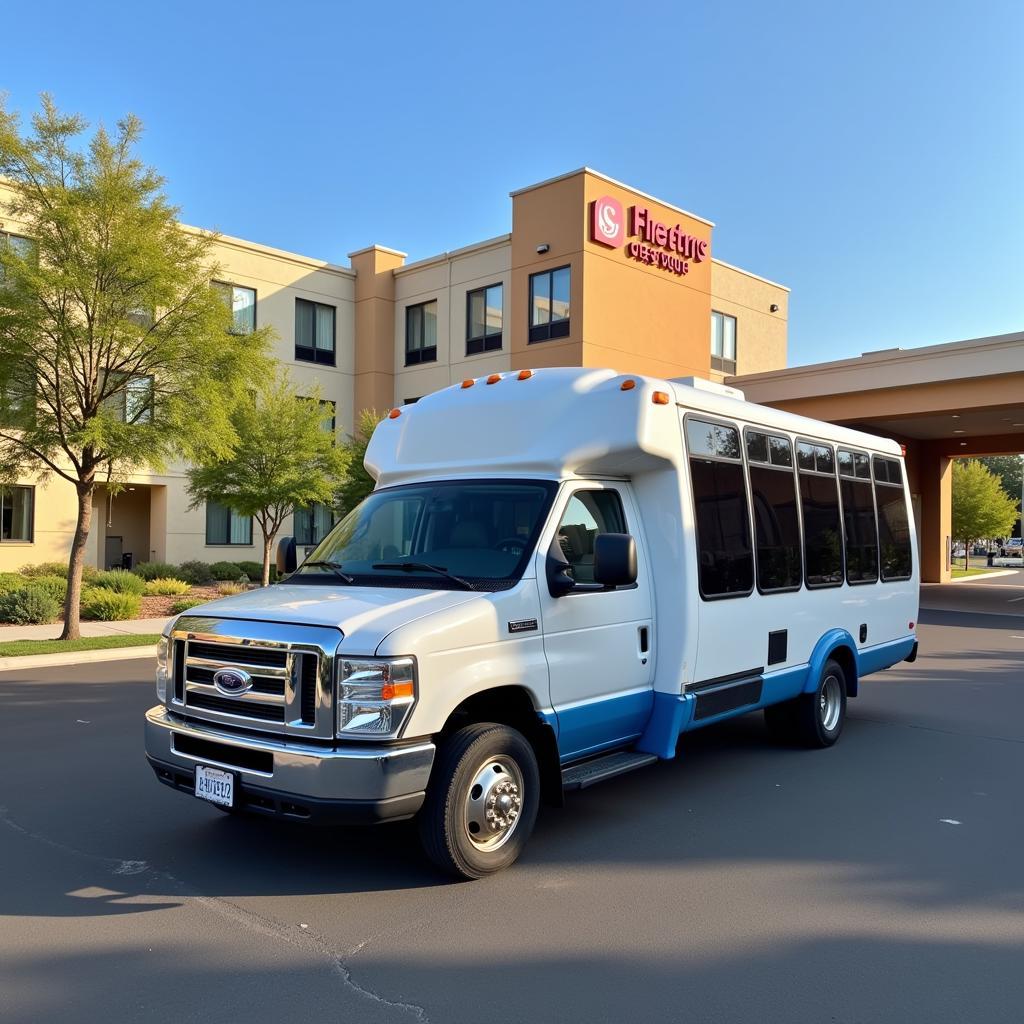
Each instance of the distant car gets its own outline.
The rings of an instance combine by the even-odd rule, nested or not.
[[[1022,545],[1022,538],[1009,538],[999,548],[1000,557],[1020,557],[1024,551],[1024,545]]]

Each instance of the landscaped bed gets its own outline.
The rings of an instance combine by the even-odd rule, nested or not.
[[[142,646],[155,646],[159,639],[159,634],[118,634],[118,635],[95,637],[85,637],[75,640],[21,640],[0,642],[0,658],[38,655]]]

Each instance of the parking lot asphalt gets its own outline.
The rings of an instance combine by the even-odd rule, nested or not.
[[[544,811],[523,860],[509,871],[478,883],[447,883],[424,864],[409,823],[366,829],[315,830],[233,818],[158,784],[143,760],[141,714],[154,702],[150,661],[0,674],[0,1017],[4,1022],[81,1021],[596,1022],[1018,1022],[1024,1002],[1024,889],[1019,858],[1024,845],[1024,623],[1018,615],[976,613],[971,605],[949,609],[923,610],[920,659],[865,679],[838,746],[810,753],[774,745],[757,713],[686,737],[678,757],[568,797],[565,809]]]

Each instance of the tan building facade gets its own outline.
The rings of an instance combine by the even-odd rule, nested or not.
[[[511,232],[409,264],[401,251],[376,245],[350,253],[348,268],[221,235],[215,244],[216,280],[235,310],[238,329],[270,325],[275,332],[274,353],[301,387],[319,385],[323,398],[334,403],[336,431],[351,432],[358,410],[402,405],[468,377],[553,365],[598,366],[668,377],[696,375],[714,380],[785,367],[789,289],[713,257],[713,223],[584,168],[512,193]],[[115,495],[98,488],[89,561],[100,566],[145,561],[258,561],[261,549],[258,528],[221,508],[189,508],[184,466],[160,474],[138,473]],[[4,490],[0,502],[0,571],[67,557],[74,526],[74,492],[63,480],[27,478]],[[306,510],[284,527],[307,546],[317,542],[331,523],[328,509]],[[19,236],[18,225],[5,220],[0,191],[0,239]]]

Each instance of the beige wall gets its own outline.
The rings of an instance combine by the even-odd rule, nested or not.
[[[480,244],[407,266],[395,271],[395,295],[393,353],[395,370],[394,403],[400,405],[412,398],[418,398],[468,377],[477,377],[510,369],[509,336],[511,281],[511,240],[507,235]],[[466,355],[467,292],[496,284],[502,284],[503,310],[503,334],[501,351]],[[434,300],[438,303],[437,362],[405,367],[405,327],[407,306]]]
[[[787,345],[789,289],[718,260],[713,260],[711,268],[711,309],[737,318],[737,374],[759,373],[779,369],[786,366]],[[778,305],[778,311],[771,312],[771,305]]]

